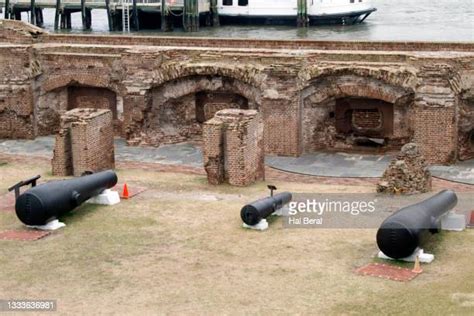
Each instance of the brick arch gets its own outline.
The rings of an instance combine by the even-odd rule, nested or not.
[[[419,79],[417,78],[417,74],[415,70],[405,69],[386,69],[382,68],[350,67],[345,66],[333,67],[321,67],[315,66],[302,70],[298,75],[302,82],[303,89],[311,85],[316,81],[321,81],[326,78],[337,77],[352,76],[370,79],[390,85],[414,90],[418,83]]]
[[[60,115],[66,111],[78,107],[91,107],[106,108],[111,110],[113,114],[115,131],[117,135],[122,134],[121,129],[122,124],[121,113],[119,116],[117,97],[122,89],[118,84],[112,84],[109,77],[103,75],[96,72],[81,72],[74,74],[57,72],[52,75],[46,77],[42,76],[37,79],[37,85],[39,88],[39,92],[35,102],[38,134],[43,135],[53,134],[59,127],[59,123]]]
[[[153,84],[153,88],[167,83],[168,82],[192,76],[213,76],[231,78],[259,89],[262,91],[264,90],[264,83],[267,76],[259,68],[246,66],[246,65],[229,67],[230,66],[223,64],[214,63],[210,64],[188,65],[172,64],[174,65],[163,65],[160,74]]]
[[[414,98],[414,91],[412,88],[391,84],[376,78],[370,77],[363,77],[359,75],[349,74],[339,76],[335,75],[325,76],[320,76],[310,81],[308,85],[302,90],[302,99],[312,98],[316,102],[323,102],[331,98],[356,97],[377,99],[397,105],[410,104]]]
[[[396,149],[408,141],[413,136],[408,118],[415,98],[415,93],[412,86],[416,82],[408,77],[402,79],[383,73],[365,69],[339,69],[335,71],[319,72],[317,76],[305,82],[305,86],[301,91],[301,97],[300,110],[302,114],[301,134],[302,138],[302,147],[305,151],[335,149],[349,151],[356,146],[356,142],[368,137],[385,139],[386,149]],[[354,118],[361,121],[363,116],[366,124],[371,119],[381,122],[379,127],[371,126],[355,127]]]
[[[219,71],[211,74],[207,71],[203,71],[198,74],[193,70],[190,75],[180,76],[174,75],[167,78],[176,78],[164,81],[160,84],[156,84],[149,90],[147,99],[149,100],[144,108],[140,109],[141,113],[133,124],[134,128],[129,134],[129,138],[136,138],[138,133],[146,135],[139,137],[147,143],[157,145],[163,143],[171,143],[200,138],[201,132],[201,124],[212,117],[215,111],[226,108],[260,109],[262,92],[259,88],[249,84],[249,80],[244,81],[234,76],[219,75],[225,72]]]
[[[256,87],[233,77],[214,75],[198,75],[194,74],[189,76],[181,77],[166,82],[160,85],[153,87],[150,91],[161,91],[159,103],[164,103],[172,99],[178,99],[189,94],[203,91],[207,91],[211,92],[216,91],[224,91],[233,92],[241,95],[249,100],[255,102],[257,106],[261,103],[262,91]]]
[[[104,76],[103,73],[80,73],[76,74],[58,74],[50,76],[40,85],[42,93],[47,93],[57,89],[73,85],[82,86],[94,87],[99,88],[105,88],[110,90],[118,94],[121,89],[115,84],[112,84],[109,76]]]
[[[458,114],[459,115],[458,120],[459,124],[458,131],[458,155],[460,160],[465,160],[474,159],[474,86],[473,88],[464,90],[460,95],[460,98]]]

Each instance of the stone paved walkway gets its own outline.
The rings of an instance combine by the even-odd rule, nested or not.
[[[363,177],[368,178],[377,178],[382,176],[384,171],[390,163],[392,156],[388,155],[367,155],[357,154],[335,153],[313,153],[311,154],[305,154],[297,158],[287,157],[266,157],[266,164],[276,169],[280,170],[293,172],[303,174],[332,177],[355,178]]]
[[[181,165],[193,167],[202,167],[202,153],[199,147],[192,144],[186,143],[171,145],[164,145],[158,148],[152,147],[137,147],[127,146],[123,139],[115,139],[115,157],[117,161],[125,161],[158,163],[168,165]],[[0,140],[0,152],[8,154],[18,154],[36,156],[41,157],[52,158],[54,145],[54,137],[48,136],[44,137],[39,137],[34,140]]]
[[[392,158],[392,155],[377,155],[334,153],[316,153],[303,155],[299,158],[266,156],[266,162],[267,166],[283,171],[311,176],[345,178],[377,178],[381,176]],[[188,167],[193,169],[197,168],[201,169],[203,164],[201,149],[196,145],[189,143],[170,145],[164,145],[158,148],[152,147],[129,147],[123,139],[115,139],[117,161],[126,161],[138,163],[158,163],[163,165]],[[35,157],[52,158],[54,143],[54,137],[39,137],[34,140],[0,140],[0,153],[26,155]],[[461,162],[454,166],[434,166],[430,168],[434,177],[466,184],[474,185],[474,159],[466,162]]]

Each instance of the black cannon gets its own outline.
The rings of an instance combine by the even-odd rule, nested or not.
[[[258,224],[261,220],[266,218],[292,200],[292,194],[288,192],[278,193],[280,194],[273,195],[273,190],[276,190],[276,187],[272,186],[268,186],[271,191],[271,196],[266,198],[255,201],[249,204],[244,206],[241,210],[241,217],[242,221],[248,225],[252,226]]]
[[[440,228],[440,217],[456,206],[457,202],[457,196],[453,191],[447,190],[443,190],[434,196],[424,201],[401,209],[396,212],[385,220],[382,224],[377,233],[377,243],[380,250],[389,257],[396,259],[404,258],[410,256],[424,241],[429,232],[433,234],[439,232]]]
[[[71,211],[90,198],[99,194],[106,189],[111,188],[116,185],[118,179],[116,174],[113,170],[109,170],[68,180],[55,181],[49,182],[36,186],[36,182],[40,176],[35,177],[25,181],[22,181],[10,188],[9,191],[15,190],[16,199],[16,203],[15,207],[17,216],[24,224],[37,226],[44,225],[51,220],[59,217]],[[31,184],[32,188],[20,195],[20,187],[24,186]]]

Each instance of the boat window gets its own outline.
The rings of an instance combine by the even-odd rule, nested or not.
[[[223,0],[223,5],[228,6],[232,6],[233,4],[233,0]]]
[[[354,0],[350,0],[350,3],[354,3],[356,1]]]
[[[247,6],[248,4],[248,0],[238,0],[238,5],[241,6]]]

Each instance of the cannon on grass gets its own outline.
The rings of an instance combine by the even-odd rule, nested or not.
[[[241,210],[241,218],[244,223],[250,226],[256,225],[262,220],[266,218],[274,213],[292,200],[292,194],[288,192],[285,192],[274,195],[273,192],[277,187],[269,185],[268,187],[271,191],[271,196],[269,197],[258,200],[244,206]]]
[[[15,205],[16,215],[24,224],[32,226],[39,226],[47,224],[48,222],[61,216],[71,211],[89,199],[116,185],[118,180],[115,171],[109,170],[67,180],[53,181],[38,185],[36,183],[40,176],[35,177],[18,183],[10,188],[9,191],[15,190],[16,201]],[[32,184],[32,187],[20,195],[20,187]]]
[[[380,250],[387,256],[396,259],[406,258],[413,254],[416,249],[423,244],[429,234],[433,234],[439,232],[441,225],[441,217],[455,207],[457,203],[457,197],[454,191],[448,190],[443,190],[434,196],[422,202],[400,209],[385,220],[382,224],[377,233],[377,243]]]

